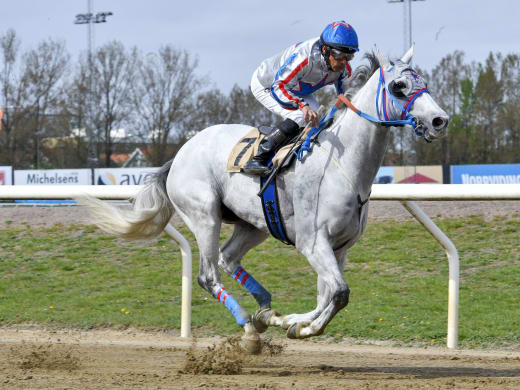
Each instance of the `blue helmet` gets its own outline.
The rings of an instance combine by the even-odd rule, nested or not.
[[[352,51],[350,50],[358,51],[358,37],[353,27],[344,21],[337,21],[328,25],[323,31],[320,37],[320,44],[343,51]]]

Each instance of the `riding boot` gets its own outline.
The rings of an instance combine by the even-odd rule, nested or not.
[[[284,142],[287,140],[288,136],[277,127],[275,130],[263,138],[258,148],[258,152],[242,169],[244,173],[255,175],[266,176],[270,172],[270,168],[266,166],[268,159],[273,151]]]

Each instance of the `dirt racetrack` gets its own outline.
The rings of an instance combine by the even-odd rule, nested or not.
[[[197,340],[196,346],[172,333],[103,330],[89,331],[49,331],[35,327],[0,328],[0,389],[196,389],[200,388],[217,389],[520,389],[520,351],[454,351],[431,348],[403,348],[343,343],[323,343],[280,339],[267,343],[262,355],[252,357],[239,351],[234,342],[220,338]],[[86,223],[86,214],[81,207],[0,207],[0,220],[3,227],[27,223],[35,228],[60,223]],[[508,202],[418,202],[425,212],[435,218],[481,215],[488,219],[498,216],[519,218],[520,201]],[[411,218],[398,202],[371,202],[369,220],[403,220]]]
[[[520,218],[520,201],[514,201],[421,201],[415,202],[421,207],[425,213],[434,219],[439,218],[453,218],[474,215],[482,215],[487,221],[498,216],[509,218]],[[6,220],[11,225],[27,224],[34,227],[51,226],[57,223],[66,224],[90,224],[87,211],[84,207],[69,206],[63,207],[40,207],[22,206],[18,207],[6,206],[0,208],[0,227],[5,226]],[[388,220],[406,221],[414,219],[398,201],[370,201],[369,206],[369,221]],[[178,216],[174,214],[173,223],[182,223]]]
[[[191,342],[165,333],[146,333],[131,331],[46,331],[39,329],[0,328],[0,389],[196,389],[200,388],[219,389],[520,389],[520,352],[476,351],[452,351],[430,348],[408,348],[318,343],[306,341],[271,341],[265,349],[267,353],[252,357],[233,349],[232,343],[222,338],[197,340],[196,348],[190,350]],[[211,349],[207,346],[220,344],[229,347],[226,353],[222,348]]]

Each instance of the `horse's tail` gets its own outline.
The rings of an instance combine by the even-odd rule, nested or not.
[[[156,236],[162,232],[172,216],[174,211],[173,206],[167,194],[166,187],[166,181],[173,159],[160,168],[160,169],[148,183],[138,193],[133,200],[130,208],[119,208],[90,196],[84,196],[77,199],[79,203],[87,207],[91,213],[91,220],[100,228],[106,232],[121,237],[128,239],[141,239],[150,238]]]

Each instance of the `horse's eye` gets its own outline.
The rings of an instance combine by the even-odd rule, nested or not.
[[[404,82],[400,81],[399,81],[394,84],[394,88],[400,90],[404,88],[406,87],[404,86],[406,86]]]
[[[390,85],[389,87],[392,94],[397,97],[404,98],[405,96],[402,90],[406,88],[406,85],[404,81],[393,81]]]

